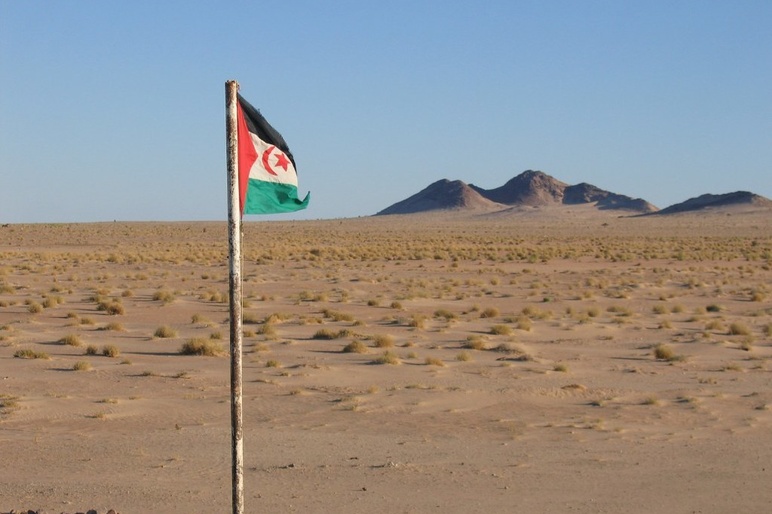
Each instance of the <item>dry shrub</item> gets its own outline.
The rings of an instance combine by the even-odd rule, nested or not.
[[[439,309],[434,312],[434,317],[441,318],[443,318],[448,321],[452,320],[457,319],[458,316],[454,313],[446,309]]]
[[[178,352],[183,355],[215,356],[219,356],[225,353],[224,352],[220,344],[213,340],[201,338],[193,338],[184,343]]]
[[[153,293],[152,299],[156,301],[161,301],[165,305],[170,303],[175,300],[175,295],[170,291],[163,289],[161,289]]]
[[[324,328],[316,331],[312,337],[313,339],[326,340],[332,340],[337,339],[341,337],[341,331],[336,331]]]
[[[456,356],[456,360],[463,362],[467,362],[472,360],[472,359],[471,355],[467,352],[459,352]]]
[[[510,326],[501,324],[491,326],[490,333],[494,335],[512,335],[512,329]]]
[[[490,308],[485,308],[480,314],[480,318],[491,318],[498,317],[499,315],[499,311],[497,308],[493,307],[488,307]]]
[[[663,344],[658,344],[654,349],[654,355],[657,360],[661,360],[672,361],[678,359],[674,351],[670,346]]]
[[[417,314],[413,314],[408,322],[408,326],[419,329],[419,330],[425,328],[425,324],[427,319],[426,315],[418,313]]]
[[[73,366],[73,370],[78,371],[88,371],[91,369],[91,365],[89,362],[85,361],[77,361]]]
[[[373,341],[375,346],[379,348],[389,348],[394,346],[394,339],[392,335],[386,334],[380,334],[382,335],[377,335],[373,337]]]
[[[122,315],[125,313],[125,309],[123,305],[119,301],[115,300],[106,300],[98,303],[97,310],[105,312],[110,315]]]
[[[102,350],[102,355],[108,357],[113,358],[117,358],[120,354],[120,350],[117,346],[113,345],[105,345]]]
[[[385,364],[396,365],[401,363],[399,357],[394,353],[390,351],[387,351],[373,361],[371,361],[375,364]]]
[[[747,326],[742,323],[738,322],[730,323],[729,331],[729,335],[742,335],[746,336],[751,334],[751,330]]]
[[[57,341],[61,344],[72,346],[81,346],[84,344],[82,338],[77,334],[70,334]]]
[[[353,321],[354,319],[353,315],[332,310],[328,309],[324,309],[322,312],[325,318],[329,318],[335,321]]]
[[[475,335],[471,335],[467,337],[463,347],[467,349],[482,350],[486,350],[486,341],[481,336]]]
[[[14,355],[15,358],[30,359],[40,359],[49,360],[50,356],[44,352],[39,352],[29,349],[22,349],[15,352]]]
[[[368,347],[363,343],[361,341],[355,340],[345,346],[342,350],[343,353],[367,353]]]
[[[166,325],[157,328],[154,333],[154,337],[161,338],[175,338],[178,334],[176,330]]]

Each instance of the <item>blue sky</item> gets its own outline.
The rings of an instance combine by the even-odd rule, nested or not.
[[[224,81],[238,79],[242,93],[284,135],[297,161],[301,195],[311,190],[311,205],[300,213],[247,219],[323,219],[371,215],[445,177],[491,189],[527,169],[539,169],[569,184],[587,182],[618,193],[639,196],[662,208],[700,194],[748,190],[772,198],[772,2],[711,0],[437,1],[204,1],[0,0],[0,222],[75,222],[125,220],[219,220],[227,217],[224,117]]]

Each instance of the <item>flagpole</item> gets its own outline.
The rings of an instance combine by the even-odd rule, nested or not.
[[[243,514],[244,510],[242,390],[242,286],[241,263],[241,212],[239,196],[238,164],[237,95],[239,86],[236,81],[227,81],[225,85],[226,95],[226,128],[227,150],[228,195],[229,281],[230,330],[231,382],[232,488],[232,514]]]

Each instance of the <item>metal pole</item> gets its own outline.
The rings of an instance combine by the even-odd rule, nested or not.
[[[227,148],[228,188],[229,269],[230,339],[231,373],[232,488],[232,514],[244,514],[243,462],[242,384],[242,289],[241,266],[241,214],[239,196],[237,116],[237,93],[239,87],[237,81],[227,81],[225,85],[226,89],[226,126]]]

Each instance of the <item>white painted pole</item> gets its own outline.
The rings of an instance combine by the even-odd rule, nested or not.
[[[229,269],[230,341],[231,373],[232,490],[232,514],[244,514],[243,461],[242,380],[242,286],[241,263],[241,213],[239,195],[238,163],[237,104],[238,82],[228,80],[225,85],[226,89],[226,125],[227,147],[228,195]]]

